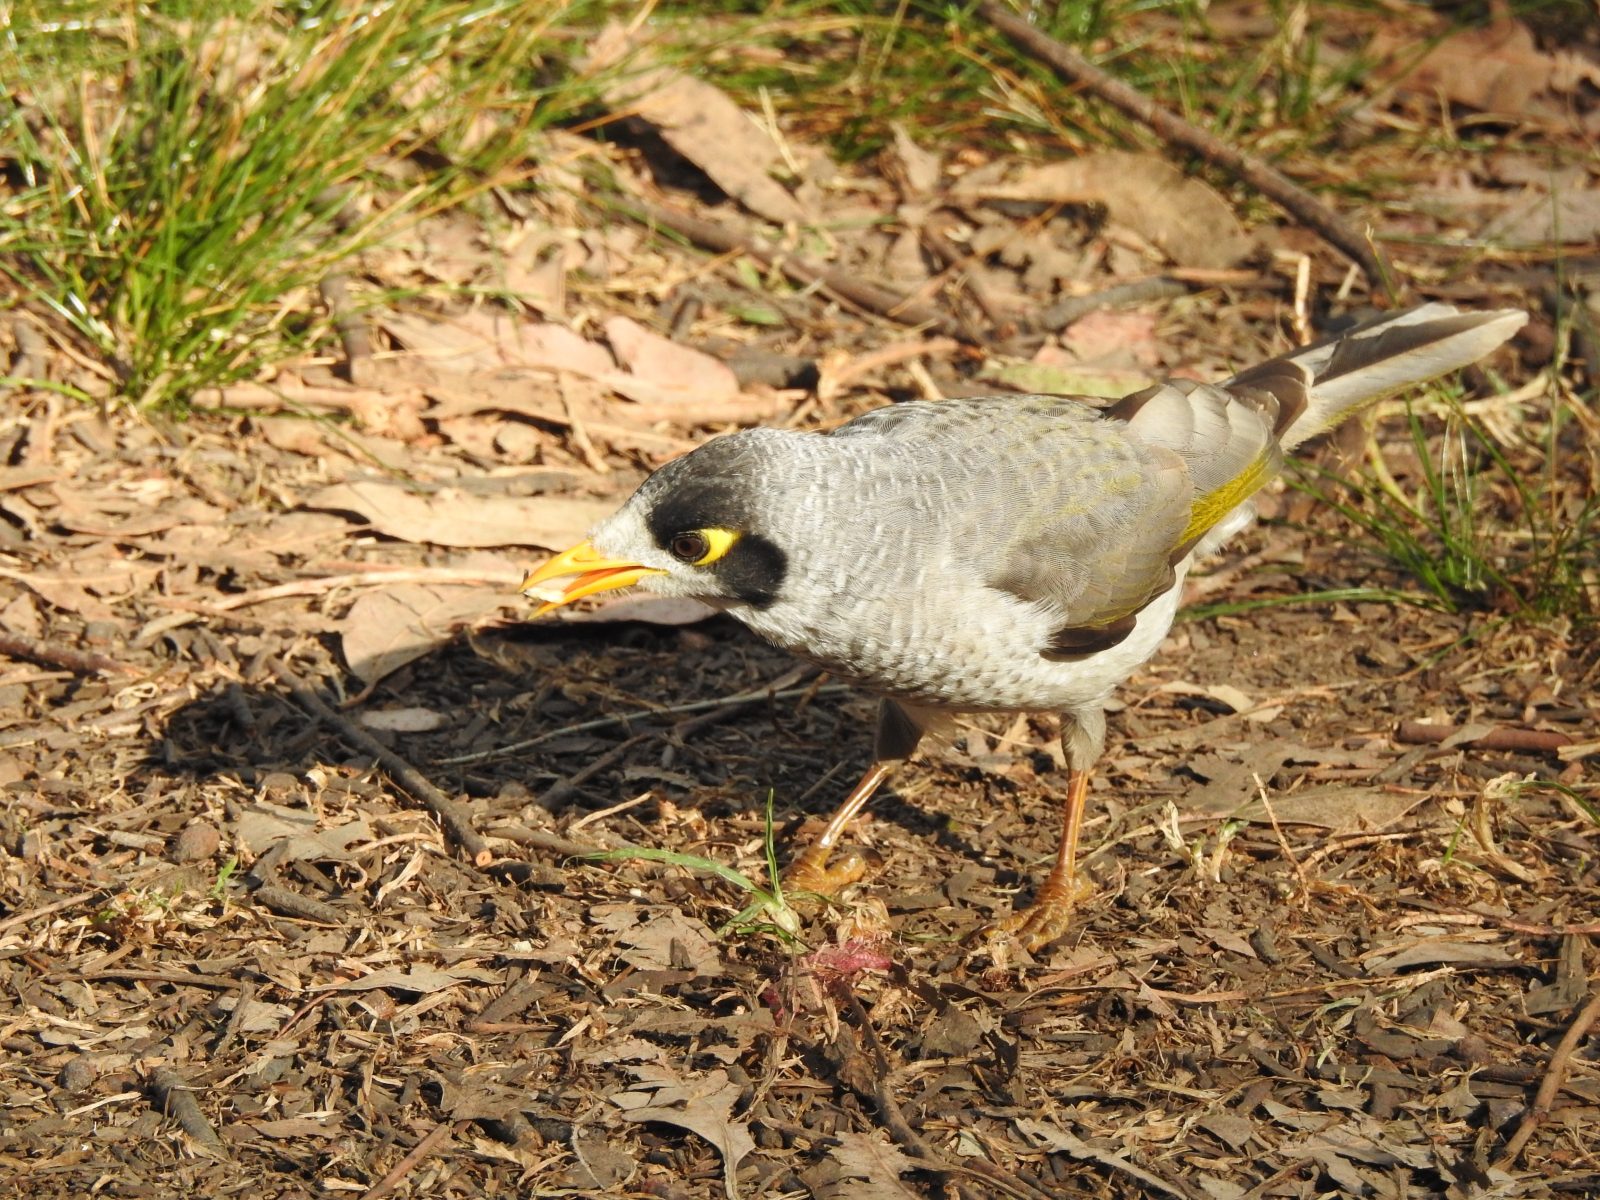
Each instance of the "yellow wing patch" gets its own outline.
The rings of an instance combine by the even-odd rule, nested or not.
[[[1219,522],[1236,507],[1260,489],[1275,472],[1274,458],[1269,449],[1264,449],[1237,476],[1221,486],[1197,498],[1192,505],[1190,519],[1179,540],[1179,545],[1185,545],[1195,541]]]

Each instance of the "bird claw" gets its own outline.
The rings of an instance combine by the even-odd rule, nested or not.
[[[1070,929],[1078,904],[1092,894],[1094,886],[1086,880],[1058,880],[1050,877],[1041,888],[1033,903],[996,922],[992,928],[996,933],[1012,937],[1031,953],[1037,952],[1064,935]]]
[[[844,849],[830,862],[830,849],[812,846],[795,859],[783,874],[783,885],[786,892],[807,893],[831,899],[853,884],[861,881],[882,865],[882,857],[873,851],[853,848]]]

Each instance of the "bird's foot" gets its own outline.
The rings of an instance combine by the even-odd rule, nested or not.
[[[1041,887],[1032,904],[997,922],[993,927],[995,933],[1011,936],[1031,953],[1038,951],[1064,935],[1070,927],[1078,904],[1093,893],[1094,887],[1088,880],[1075,878],[1061,879],[1052,874]]]
[[[842,849],[830,863],[831,848],[813,845],[796,858],[784,873],[783,886],[786,893],[804,893],[831,899],[853,884],[862,880],[882,865],[882,858],[875,851],[853,848]]]

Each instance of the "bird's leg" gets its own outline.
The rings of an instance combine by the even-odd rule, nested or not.
[[[784,885],[790,890],[830,895],[859,880],[867,871],[867,862],[858,855],[846,856],[840,863],[830,866],[828,860],[849,823],[865,806],[898,764],[895,760],[881,760],[873,763],[831,818],[823,833],[796,858],[784,874]]]
[[[1031,951],[1040,949],[1066,932],[1078,902],[1093,892],[1092,884],[1077,877],[1076,858],[1090,775],[1089,770],[1074,770],[1069,775],[1062,830],[1054,866],[1039,888],[1031,905],[1000,922],[1000,928],[1014,935]]]
[[[1077,877],[1076,859],[1093,763],[1098,759],[1104,743],[1105,725],[1103,711],[1093,710],[1063,715],[1061,742],[1069,770],[1061,833],[1054,865],[1036,893],[1032,904],[1000,922],[998,928],[1015,936],[1030,951],[1038,950],[1067,932],[1077,904],[1093,891],[1092,883]]]
[[[837,864],[830,867],[829,859],[850,822],[866,805],[895,768],[913,753],[922,735],[922,724],[898,703],[884,699],[880,705],[873,763],[832,816],[823,833],[792,862],[784,877],[785,888],[831,896],[859,879],[868,871],[868,862],[860,855],[849,855]]]

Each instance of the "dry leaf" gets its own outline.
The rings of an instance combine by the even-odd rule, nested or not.
[[[1145,154],[1109,150],[1068,161],[1020,166],[1004,161],[971,172],[952,187],[951,196],[971,202],[1005,200],[1045,204],[1102,203],[1113,221],[1143,236],[1178,265],[1216,270],[1234,265],[1252,251],[1252,242],[1225,199],[1202,180],[1189,178],[1165,160]]]
[[[640,970],[692,969],[700,975],[714,974],[721,966],[710,929],[675,907],[644,908],[629,904],[595,906],[590,912],[597,926],[614,932],[623,949],[618,956]]]
[[[410,733],[431,732],[446,726],[451,719],[445,714],[425,707],[407,707],[377,710],[361,713],[357,719],[358,724],[371,729],[389,732]]]
[[[722,90],[673,68],[657,66],[620,75],[603,90],[606,100],[614,107],[653,125],[666,143],[711,179],[719,188],[754,213],[780,224],[804,221],[807,215],[797,201],[766,172],[781,160],[780,148],[769,135]],[[614,22],[595,39],[590,52],[589,67],[598,68],[632,55],[635,62],[641,57],[630,43],[634,30]]]
[[[865,1200],[872,1198],[914,1197],[914,1193],[899,1181],[902,1174],[924,1167],[887,1140],[872,1134],[841,1130],[835,1136],[839,1143],[828,1152],[840,1168],[845,1185],[829,1190],[830,1200]]]
[[[1160,362],[1160,350],[1156,332],[1156,318],[1152,312],[1099,310],[1085,315],[1068,326],[1061,335],[1062,344],[1078,365],[1092,365],[1100,369],[1150,371]]]
[[[458,630],[493,612],[511,598],[486,587],[434,587],[412,584],[398,584],[368,591],[359,596],[340,622],[341,646],[348,667],[360,680],[369,685],[452,640]]]
[[[1480,28],[1453,31],[1418,60],[1414,55],[1421,33],[1414,31],[1378,34],[1369,45],[1367,56],[1389,64],[1377,74],[1394,80],[1398,91],[1426,94],[1482,111],[1508,115],[1534,115],[1565,121],[1569,111],[1560,96],[1577,92],[1583,83],[1600,88],[1600,66],[1576,51],[1541,52],[1530,30],[1518,20],[1502,19]]]
[[[1187,1193],[1135,1165],[1123,1153],[1091,1145],[1062,1127],[1031,1118],[1018,1118],[1013,1121],[1016,1128],[1043,1148],[1052,1151],[1065,1153],[1082,1162],[1098,1162],[1144,1185],[1147,1194],[1157,1194],[1186,1197]]]
[[[1544,247],[1555,245],[1592,245],[1600,241],[1600,189],[1586,188],[1551,191],[1544,186],[1528,186],[1500,213],[1485,224],[1478,235],[1481,239],[1507,246]]]
[[[701,622],[717,615],[718,610],[704,602],[684,597],[657,596],[645,594],[622,597],[602,602],[593,610],[560,609],[556,615],[565,623],[602,623],[638,622],[663,626],[681,626]]]
[[[685,1082],[664,1068],[646,1067],[638,1072],[643,1088],[609,1096],[610,1101],[622,1110],[624,1118],[633,1122],[661,1122],[690,1130],[717,1148],[723,1159],[725,1191],[730,1198],[737,1198],[735,1174],[739,1161],[756,1146],[745,1122],[733,1120],[732,1109],[743,1089],[719,1069]]]
[[[481,968],[461,967],[443,969],[413,963],[410,967],[390,967],[381,969],[355,979],[314,987],[309,990],[318,991],[355,992],[382,989],[425,995],[469,981],[483,983],[499,982],[501,977],[497,972]]]
[[[679,344],[649,330],[627,317],[617,315],[605,323],[605,333],[618,359],[632,375],[630,379],[609,381],[618,392],[634,399],[679,399],[685,402],[715,403],[731,400],[740,394],[739,382],[730,367],[708,354]]]
[[[462,547],[531,546],[557,550],[580,540],[591,527],[616,509],[613,501],[563,496],[479,496],[449,489],[423,495],[402,484],[368,480],[333,485],[317,492],[303,502],[305,508],[353,512],[367,519],[380,532],[403,541]]]
[[[360,819],[331,827],[317,829],[318,819],[313,812],[291,809],[259,800],[251,808],[245,809],[231,825],[238,844],[256,858],[281,842],[286,842],[280,861],[287,863],[302,859],[316,861],[341,861],[352,857],[351,846],[371,841],[374,833],[366,820]]]

